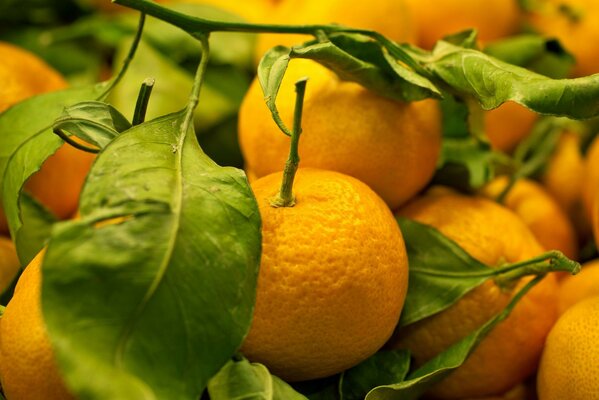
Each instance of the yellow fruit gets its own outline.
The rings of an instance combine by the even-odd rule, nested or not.
[[[464,364],[432,389],[431,394],[438,399],[458,399],[496,395],[503,393],[521,382],[535,370],[545,337],[556,318],[556,281],[554,276],[549,276],[521,299],[508,318],[497,326],[479,345]],[[476,259],[491,267],[526,260],[544,251],[521,220],[506,208],[485,198],[463,196],[444,190],[437,190],[415,200],[402,209],[399,214],[432,226],[454,241]],[[503,309],[517,290],[524,284],[524,280],[511,290],[503,289],[490,280],[470,292],[448,309],[409,326],[402,328],[389,344],[393,348],[405,348],[410,350],[417,366],[421,365],[482,325]]]
[[[3,390],[7,400],[66,400],[75,399],[68,392],[59,373],[42,317],[40,292],[41,288],[41,265],[43,257],[43,251],[32,260],[19,279],[13,297],[7,306],[0,322],[0,378]]]
[[[478,30],[480,40],[486,42],[501,38],[516,33],[520,24],[521,14],[517,0],[489,0],[485,1],[475,0],[438,0],[432,1],[408,0],[413,10],[419,45],[430,50],[438,40],[447,35],[467,29],[474,28]]]
[[[268,18],[269,23],[300,25],[313,24],[326,24],[335,23],[354,28],[359,28],[373,30],[381,33],[391,39],[398,42],[414,42],[414,31],[411,12],[406,0],[384,0],[358,1],[352,2],[350,6],[345,0],[284,0],[276,7]],[[314,39],[309,35],[287,34],[264,34],[259,36],[256,48],[256,63],[260,60],[266,51],[278,45],[292,46]]]
[[[562,315],[551,331],[547,339],[540,366],[537,379],[538,400],[599,400],[599,297],[593,297],[575,305]]]
[[[511,152],[518,144],[523,139],[530,133],[537,119],[537,115],[533,112],[522,106],[516,103],[508,102],[495,109],[485,112],[485,130],[490,142],[494,149],[500,150],[506,152]]]
[[[255,311],[250,331],[241,350],[250,360],[263,363],[275,374],[289,381],[299,381],[332,375],[353,366],[376,352],[389,338],[397,324],[407,290],[408,266],[403,239],[395,219],[383,201],[363,183],[353,178],[336,172],[310,169],[299,169],[294,185],[296,203],[294,207],[273,208],[269,202],[278,192],[282,176],[280,172],[255,181],[252,186],[257,199],[262,219],[262,254]]]
[[[302,138],[299,145],[302,166],[336,171],[355,177],[368,185],[387,202],[391,208],[397,207],[412,197],[426,185],[434,173],[441,146],[440,116],[437,103],[431,100],[411,103],[395,102],[379,96],[354,83],[341,81],[329,70],[312,61],[306,60],[294,60],[291,64],[281,86],[277,102],[281,117],[287,126],[291,126],[295,99],[294,84],[300,77],[309,76],[304,104],[302,126]],[[257,79],[251,86],[240,108],[239,138],[247,169],[251,170],[258,178],[281,169],[287,159],[289,140],[275,124],[264,102],[262,91]]]
[[[570,275],[564,278],[560,284],[558,304],[558,309],[560,316],[570,308],[581,301],[592,297],[599,296],[599,259],[584,263],[581,272],[576,275]]]
[[[44,163],[41,170],[37,173],[27,182],[26,190],[60,218],[68,218],[76,209],[80,190],[93,160],[93,155],[75,149],[68,145],[64,145]],[[60,75],[36,56],[24,50],[9,44],[0,42],[0,83],[0,112],[21,101],[36,94],[62,89],[66,87],[66,83]],[[9,231],[4,212],[0,206],[0,233]]]
[[[11,282],[20,267],[20,263],[18,259],[15,247],[10,239],[0,236],[0,292],[2,292]]]
[[[585,215],[588,220],[591,221],[593,217],[593,207],[599,192],[599,135],[592,143],[585,158],[584,175],[583,173],[584,181],[582,189],[582,196],[584,207]]]
[[[573,76],[584,76],[599,73],[599,65],[596,60],[599,56],[599,31],[596,22],[599,17],[599,3],[595,0],[539,0],[537,9],[529,15],[528,22],[542,34],[559,40],[566,49],[573,54],[576,59],[576,64],[573,71]]]
[[[552,197],[544,190],[542,186],[533,181],[526,179],[519,179],[511,189],[504,201],[505,206],[515,212],[525,223],[541,245],[547,250],[558,250],[562,252],[568,257],[573,259],[577,258],[578,248],[576,234],[573,226],[568,217]],[[504,189],[508,183],[508,178],[504,176],[495,179],[481,190],[481,194],[494,200]]]
[[[581,202],[582,190],[584,183],[584,158],[581,151],[581,136],[575,132],[565,131],[561,136],[554,152],[551,157],[541,178],[541,181],[547,190],[556,200],[572,219],[576,221],[581,218],[574,218],[575,215],[579,215],[581,210]]]

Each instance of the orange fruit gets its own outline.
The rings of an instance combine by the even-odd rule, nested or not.
[[[426,186],[434,173],[441,146],[440,116],[437,103],[432,100],[409,103],[393,101],[374,94],[356,83],[341,81],[334,73],[312,61],[306,60],[294,60],[290,65],[281,86],[277,100],[277,105],[282,119],[288,127],[292,126],[292,119],[295,99],[294,84],[300,77],[309,76],[304,103],[302,125],[302,138],[299,145],[302,166],[337,171],[354,177],[366,183],[394,209],[405,202]],[[271,114],[265,104],[259,82],[255,79],[242,103],[239,118],[239,141],[246,165],[258,178],[280,170],[287,158],[289,141],[272,120]]]
[[[585,299],[592,297],[599,296],[599,258],[583,264],[581,272],[576,275],[567,275],[560,283],[558,306],[558,310],[561,315],[574,305]]]
[[[288,381],[299,381],[329,376],[351,367],[375,353],[390,337],[398,321],[407,290],[408,266],[403,239],[397,223],[383,201],[365,184],[353,178],[336,172],[300,168],[294,181],[295,206],[275,208],[269,202],[278,192],[282,177],[281,173],[273,174],[253,182],[252,187],[258,203],[262,220],[262,253],[255,310],[250,330],[241,350],[250,360],[265,364],[272,373]]]
[[[584,157],[581,150],[581,136],[575,132],[569,131],[565,131],[560,137],[558,143],[554,152],[551,156],[541,178],[542,183],[546,189],[556,200],[565,211],[571,216],[575,215],[580,210],[581,202],[582,190],[584,183]]]
[[[10,239],[5,237],[0,236],[0,293],[9,285],[19,269],[20,265],[14,245]]]
[[[433,48],[434,44],[443,37],[466,29],[475,28],[478,32],[478,36],[481,41],[486,42],[508,36],[517,32],[520,24],[521,14],[517,0],[489,0],[485,1],[473,0],[438,0],[432,1],[408,0],[413,10],[418,42],[421,47],[428,49]]]
[[[584,183],[582,187],[582,197],[584,208],[586,218],[591,221],[593,217],[593,207],[599,192],[599,136],[594,139],[588,150],[585,160],[583,178],[584,176]]]
[[[4,314],[0,320],[0,379],[5,396],[10,400],[26,399],[31,400],[69,400],[74,398],[67,390],[60,375],[42,317],[40,292],[41,288],[41,266],[44,252],[42,250],[29,264],[19,279],[13,296],[6,308]]]
[[[93,155],[75,149],[65,144],[44,163],[40,171],[30,178],[25,189],[60,218],[68,218],[76,209],[80,190],[93,160]],[[6,43],[0,42],[0,83],[0,112],[25,99],[34,95],[65,88],[67,85],[61,76],[48,65],[32,53]],[[8,228],[4,212],[0,206],[0,232],[7,232]]]
[[[485,127],[485,131],[490,142],[493,148],[499,150],[506,152],[512,152],[522,139],[524,139],[530,133],[537,119],[537,114],[522,106],[513,102],[508,102],[495,109],[485,112],[484,117]]]
[[[520,179],[513,186],[504,201],[505,206],[515,212],[525,223],[541,245],[547,250],[559,250],[571,259],[576,259],[578,251],[576,232],[569,218],[556,202],[543,188],[540,184],[528,179]],[[481,191],[482,195],[494,199],[502,192],[508,183],[508,177],[504,176],[497,178],[485,186]]]
[[[335,23],[354,28],[373,30],[378,32],[397,42],[414,42],[414,30],[412,22],[411,8],[407,5],[408,0],[384,0],[358,1],[352,2],[350,7],[345,0],[285,0],[278,5],[267,18],[269,23],[298,25],[315,24],[328,24]],[[293,46],[313,39],[312,35],[288,34],[263,34],[258,37],[256,48],[256,62],[258,62],[269,49],[278,45]]]
[[[465,363],[430,391],[431,396],[440,399],[458,399],[498,395],[514,387],[534,372],[547,334],[556,319],[556,300],[557,284],[554,276],[548,276],[520,300],[508,318],[498,325],[484,338]],[[526,260],[543,252],[542,248],[520,218],[506,208],[485,198],[464,196],[447,190],[433,190],[414,200],[399,211],[401,215],[432,226],[454,241],[473,257],[490,267]],[[389,343],[389,347],[409,349],[417,366],[421,365],[480,327],[504,308],[517,290],[523,286],[526,280],[521,280],[513,289],[501,288],[491,280],[471,291],[448,309],[400,329]]]
[[[531,390],[524,384],[520,384],[515,387],[504,394],[499,396],[482,397],[474,399],[466,399],[469,400],[527,400],[531,398]]]
[[[599,72],[599,65],[596,60],[599,56],[599,31],[596,22],[599,17],[599,3],[594,0],[537,0],[537,9],[530,13],[528,20],[531,25],[542,34],[559,40],[566,49],[574,55],[576,62],[573,71],[573,76],[582,76],[591,75]]]
[[[539,400],[599,400],[599,336],[599,297],[593,297],[575,305],[560,317],[548,336],[542,357],[537,378],[537,387]]]

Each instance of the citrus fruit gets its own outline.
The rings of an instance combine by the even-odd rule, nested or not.
[[[441,146],[440,116],[437,103],[431,100],[409,103],[393,101],[374,94],[356,83],[340,81],[334,73],[312,61],[306,60],[292,60],[281,86],[277,100],[277,104],[281,117],[287,126],[291,127],[295,100],[294,82],[307,75],[309,80],[304,101],[302,127],[302,138],[299,145],[302,166],[336,171],[355,177],[368,185],[394,209],[412,197],[426,185],[434,173]],[[254,80],[240,108],[239,133],[240,145],[247,169],[251,170],[258,178],[279,170],[287,158],[289,141],[273,121],[270,112],[265,104],[259,82]]]
[[[584,173],[584,183],[582,187],[582,197],[584,208],[586,218],[590,221],[593,217],[593,207],[599,192],[599,136],[594,139],[588,150],[585,160]]]
[[[560,43],[575,57],[576,61],[573,72],[573,76],[584,76],[599,73],[599,65],[596,60],[599,56],[599,29],[596,22],[599,17],[599,3],[594,0],[539,0],[537,4],[537,8],[529,14],[528,20],[531,25],[542,34],[546,36],[559,39]]]
[[[548,336],[540,364],[537,380],[537,385],[539,400],[599,400],[599,335],[599,297],[593,297],[575,305],[560,317]]]
[[[367,29],[376,31],[397,42],[414,42],[414,32],[411,12],[406,0],[384,0],[358,1],[352,2],[350,7],[345,0],[285,0],[275,7],[268,19],[268,22],[280,24],[302,25],[311,24],[329,24],[334,23],[344,25],[349,27]],[[258,37],[256,48],[256,61],[258,62],[269,49],[278,45],[290,46],[299,44],[313,39],[313,36],[296,34],[263,34]]]
[[[295,206],[274,208],[269,202],[278,192],[282,177],[281,172],[269,175],[253,182],[252,187],[257,199],[262,219],[262,253],[255,310],[250,330],[241,350],[251,361],[263,363],[276,375],[288,381],[299,381],[329,376],[351,367],[373,354],[387,341],[397,324],[407,290],[408,267],[404,244],[397,222],[383,201],[362,182],[337,172],[300,168],[294,181]]]
[[[480,397],[475,399],[474,398],[468,399],[462,399],[465,400],[528,400],[531,396],[531,390],[524,384],[520,384],[515,387],[504,394],[499,396]]]
[[[584,157],[581,150],[581,135],[571,131],[565,131],[560,137],[555,150],[551,156],[541,177],[541,181],[543,185],[547,190],[567,213],[577,228],[584,219],[587,225],[588,221],[583,217],[582,206],[582,189],[584,185]]]
[[[430,50],[438,40],[447,35],[473,28],[477,29],[479,39],[485,42],[501,38],[516,33],[520,24],[521,14],[517,0],[489,0],[482,2],[478,0],[438,0],[434,1],[408,0],[413,11],[418,41],[418,45]]]
[[[591,297],[599,296],[599,258],[583,264],[581,272],[576,275],[570,275],[566,277],[560,282],[558,309],[560,316],[571,307],[581,301]]]
[[[10,239],[0,236],[0,292],[2,292],[11,282],[20,267],[20,263],[18,259],[15,247]]]
[[[441,399],[458,399],[496,395],[503,393],[521,382],[535,370],[545,337],[556,318],[556,300],[557,284],[554,276],[548,276],[520,300],[508,318],[494,328],[469,357],[464,364],[433,388],[430,393],[433,397]],[[425,195],[412,201],[398,212],[398,214],[432,226],[454,241],[473,257],[490,267],[526,260],[543,253],[542,248],[520,218],[506,208],[488,199],[461,195],[447,190],[432,190]],[[499,287],[492,279],[471,291],[448,309],[399,330],[389,343],[390,348],[404,348],[410,350],[417,366],[421,365],[480,327],[503,309],[525,280],[521,280],[513,289]]]
[[[25,189],[60,218],[68,218],[76,209],[80,190],[93,160],[92,155],[73,148],[65,144],[44,163],[40,171],[30,178]],[[0,112],[25,99],[37,94],[66,88],[66,83],[60,75],[44,62],[33,54],[10,44],[0,42],[0,57],[3,61],[0,65],[0,82],[4,83],[0,87]],[[8,228],[3,210],[0,207],[0,232],[7,232]]]
[[[546,192],[540,184],[528,179],[519,179],[510,190],[504,201],[505,206],[515,212],[525,223],[541,245],[547,250],[559,250],[571,259],[575,259],[578,253],[576,232],[568,217],[553,198]],[[497,178],[485,186],[481,191],[484,196],[494,199],[504,190],[509,181],[505,175]]]
[[[506,102],[499,107],[490,111],[486,111],[484,115],[485,131],[490,142],[493,148],[499,150],[506,152],[511,152],[518,144],[523,139],[530,133],[537,119],[537,115],[525,107],[513,102]]]
[[[6,308],[4,314],[0,320],[0,380],[7,400],[17,400],[21,399],[36,400],[69,400],[74,398],[67,390],[59,373],[43,320],[41,310],[41,265],[44,252],[40,252],[29,264],[19,279],[13,296]]]

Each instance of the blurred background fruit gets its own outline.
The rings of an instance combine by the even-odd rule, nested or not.
[[[484,113],[485,132],[494,149],[509,153],[529,134],[538,118],[537,114],[518,104],[513,102],[508,102],[493,110],[487,111]]]
[[[486,42],[495,40],[515,33],[519,30],[522,16],[517,0],[490,0],[482,2],[477,0],[437,0],[433,1],[417,0],[408,0],[414,15],[414,24],[416,28],[417,44],[425,49],[432,49],[436,41],[447,35],[471,28],[477,29],[479,41]]]
[[[579,302],[592,297],[599,296],[599,258],[583,264],[581,272],[576,275],[570,275],[564,278],[560,283],[558,309],[560,315]]]
[[[60,218],[67,218],[74,212],[77,206],[79,194],[88,170],[93,160],[93,155],[80,151],[68,145],[64,145],[44,163],[40,171],[30,178],[25,189],[30,193],[40,202]],[[3,61],[0,65],[0,81],[4,84],[0,85],[0,112],[33,95],[63,89],[68,86],[59,73],[33,54],[27,51],[6,43],[0,43],[0,57]],[[0,232],[7,232],[8,228],[3,211],[0,208]]]
[[[16,274],[20,267],[20,263],[18,259],[14,245],[10,239],[2,236],[0,236],[0,293],[6,289]]]

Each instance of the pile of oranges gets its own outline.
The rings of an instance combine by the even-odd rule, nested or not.
[[[508,189],[509,176],[499,176],[468,194],[458,188],[433,184],[442,157],[444,134],[442,111],[437,100],[403,103],[380,96],[353,82],[344,81],[324,66],[309,60],[291,61],[276,100],[282,121],[292,126],[295,106],[295,81],[308,76],[299,147],[300,164],[293,186],[293,205],[278,207],[272,204],[280,189],[290,142],[273,121],[256,77],[239,108],[238,138],[247,177],[256,198],[262,220],[262,252],[253,324],[239,351],[251,361],[262,363],[275,375],[291,383],[328,377],[346,371],[382,349],[408,349],[416,367],[424,364],[501,312],[528,279],[507,287],[490,280],[471,291],[447,309],[405,327],[397,328],[409,286],[410,262],[397,218],[403,217],[431,226],[489,268],[527,260],[550,250],[558,250],[571,259],[585,262],[580,275],[549,274],[521,300],[508,317],[487,335],[463,365],[433,387],[422,398],[466,400],[517,399],[562,400],[599,400],[599,260],[594,243],[599,244],[599,138],[590,133],[566,128],[539,176],[519,179]],[[375,30],[396,41],[431,49],[443,36],[470,28],[477,29],[481,47],[528,29],[558,40],[576,59],[571,78],[599,73],[599,32],[593,24],[599,17],[599,4],[591,0],[537,0],[523,10],[516,0],[437,0],[373,0],[365,3],[334,0],[279,0],[225,1],[185,0],[212,4],[256,23],[305,24],[335,23]],[[6,399],[75,399],[61,380],[44,327],[40,304],[42,252],[26,267],[0,321],[0,379]],[[64,144],[26,184],[25,189],[60,219],[74,218],[78,205],[78,197],[94,157]],[[0,43],[0,112],[29,97],[68,86],[60,74],[34,54],[7,43]],[[493,149],[509,156],[541,118],[521,105],[507,103],[484,114],[485,132]],[[0,287],[7,288],[20,266],[0,207]],[[299,35],[260,34],[257,38],[255,63],[275,45],[292,45],[310,39]],[[95,0],[102,12],[120,12],[120,7]]]

